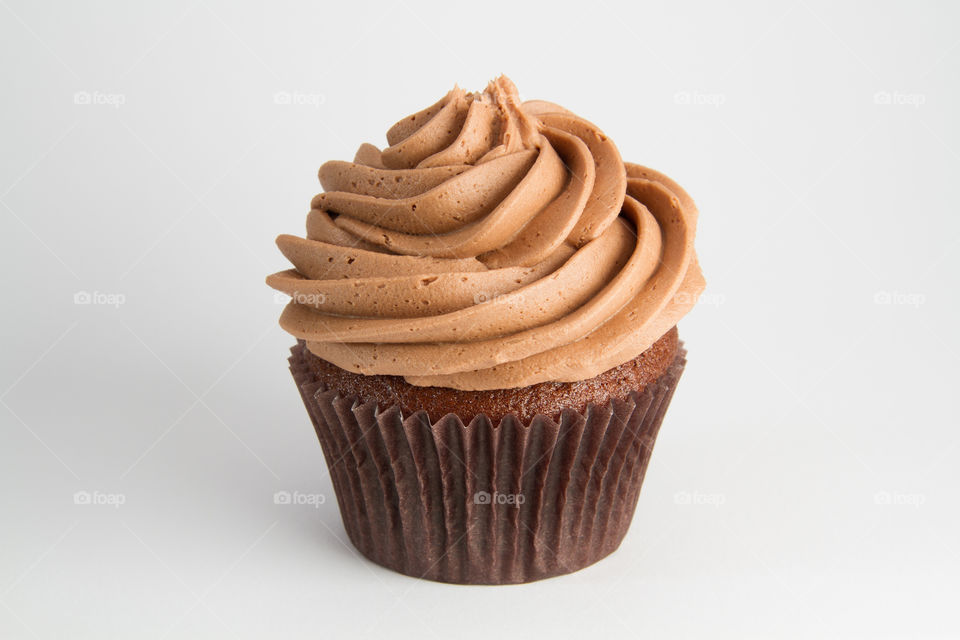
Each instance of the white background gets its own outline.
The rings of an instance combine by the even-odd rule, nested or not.
[[[960,595],[960,448],[956,402],[957,326],[960,10],[948,2],[624,3],[363,3],[61,2],[0,1],[0,258],[3,274],[0,373],[0,638],[491,637],[525,636],[960,638],[955,608]],[[346,541],[319,446],[285,365],[290,339],[276,325],[281,308],[262,278],[288,266],[272,242],[278,233],[301,233],[320,163],[350,157],[362,141],[383,145],[388,125],[440,98],[454,83],[477,90],[501,72],[514,79],[523,97],[554,100],[602,126],[628,159],[662,170],[688,188],[702,210],[697,245],[709,286],[703,301],[680,325],[691,358],[657,445],[631,531],[616,555],[577,574],[522,587],[457,587],[409,579],[360,559]],[[273,504],[277,490],[325,495],[320,507]],[[77,491],[123,505],[74,504]],[[77,292],[96,294],[91,305],[74,304]]]

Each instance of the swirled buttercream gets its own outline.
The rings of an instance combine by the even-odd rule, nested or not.
[[[293,297],[281,316],[281,328],[304,341],[312,353],[348,371],[370,375],[401,375],[411,384],[471,390],[518,387],[548,381],[567,382],[588,379],[638,356],[669,330],[693,305],[705,285],[693,250],[697,210],[691,198],[675,182],[654,170],[622,161],[617,147],[595,125],[550,102],[520,101],[514,85],[503,76],[477,94],[455,88],[435,104],[396,123],[387,133],[388,148],[362,144],[352,162],[329,161],[318,170],[323,192],[312,199],[305,238],[281,234],[276,243],[295,268],[268,276],[268,285]]]

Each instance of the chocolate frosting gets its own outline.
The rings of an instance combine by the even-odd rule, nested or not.
[[[279,321],[285,330],[306,342],[310,352],[346,370],[367,375],[400,375],[413,385],[475,390],[521,387],[547,381],[570,382],[591,378],[638,356],[674,326],[695,303],[704,286],[694,249],[697,209],[689,195],[672,180],[651,169],[622,161],[616,146],[595,125],[550,102],[519,100],[515,86],[502,76],[478,94],[455,88],[437,103],[396,123],[387,133],[388,148],[361,145],[353,162],[329,161],[318,172],[324,192],[312,199],[305,238],[281,234],[276,243],[295,268],[268,276],[268,285],[293,296]]]

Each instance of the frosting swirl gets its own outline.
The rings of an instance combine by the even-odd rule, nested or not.
[[[310,352],[344,369],[369,375],[402,375],[410,384],[476,390],[525,386],[546,381],[568,382],[590,378],[638,356],[678,322],[693,305],[705,285],[693,250],[697,210],[688,194],[668,177],[645,167],[623,162],[615,145],[593,124],[554,104],[541,101],[520,102],[514,84],[502,76],[478,94],[455,88],[437,103],[396,123],[387,133],[388,148],[362,144],[353,162],[329,161],[318,170],[323,192],[312,199],[305,238],[281,234],[276,243],[295,268],[268,276],[268,285],[293,296],[279,321],[285,330],[306,342]]]

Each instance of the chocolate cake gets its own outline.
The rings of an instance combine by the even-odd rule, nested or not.
[[[405,417],[424,409],[431,417],[439,418],[451,413],[456,414],[466,425],[475,415],[484,414],[496,425],[506,414],[513,414],[523,423],[528,423],[538,413],[557,420],[561,408],[569,407],[584,414],[589,403],[604,405],[614,398],[626,400],[631,392],[641,392],[664,373],[674,360],[679,344],[677,331],[675,327],[637,357],[590,379],[568,383],[546,382],[525,387],[484,391],[466,391],[441,387],[425,387],[412,385],[399,376],[374,375],[369,376],[347,372],[310,353],[302,341],[293,348],[293,355],[310,370],[314,381],[345,396],[375,399],[381,411],[396,405]]]

